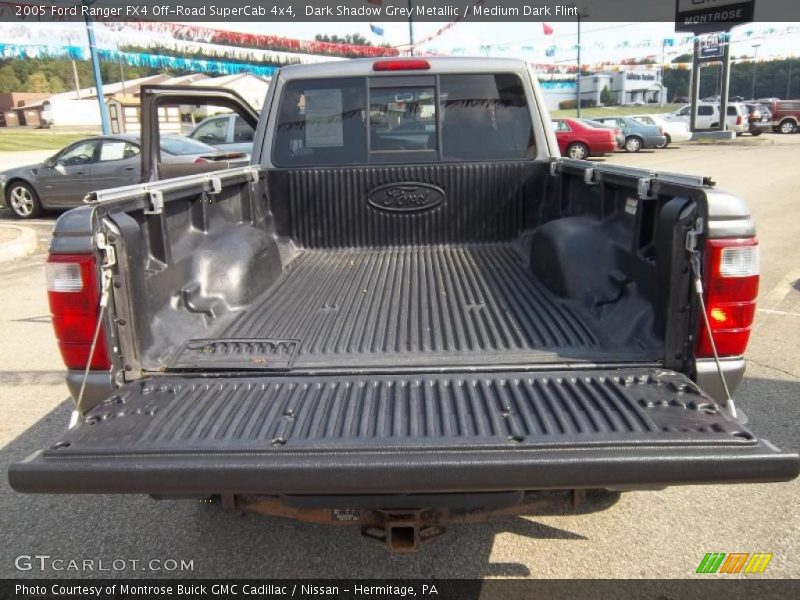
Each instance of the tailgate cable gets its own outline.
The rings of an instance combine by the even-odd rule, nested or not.
[[[97,247],[105,255],[101,268],[101,289],[97,320],[78,397],[68,425],[68,429],[75,427],[80,420],[83,396],[91,367],[91,361],[94,355],[105,313],[109,300],[112,275],[111,268],[116,262],[114,248],[107,241],[104,233],[97,233]]]
[[[737,419],[737,411],[726,380],[715,342],[706,308],[701,272],[699,255],[697,251],[697,239],[702,232],[703,224],[702,219],[698,219],[695,228],[687,233],[686,248],[690,255],[690,263],[694,282],[694,286],[700,306],[703,323],[725,396],[725,407],[731,418]]]

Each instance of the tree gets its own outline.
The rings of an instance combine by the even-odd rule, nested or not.
[[[325,34],[317,34],[315,37],[315,41],[344,44],[371,46],[372,44],[369,40],[362,35],[357,33],[353,33],[351,34],[347,34],[341,37],[335,34],[331,35]]]
[[[613,106],[617,104],[616,99],[609,89],[607,85],[601,90],[600,101],[604,106]]]
[[[3,65],[0,69],[0,92],[17,92],[21,90],[21,81],[17,76],[13,67],[10,65]]]
[[[27,78],[24,85],[24,91],[35,93],[45,93],[50,91],[49,81],[46,74],[41,71],[37,71],[30,74]]]

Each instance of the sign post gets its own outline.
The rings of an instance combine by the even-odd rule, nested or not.
[[[727,124],[727,114],[730,79],[730,37],[725,35],[735,26],[753,21],[755,0],[676,0],[676,10],[675,29],[680,32],[691,32],[698,36],[702,34],[715,33],[705,38],[696,38],[694,43],[693,60],[691,78],[691,109],[690,128],[694,135],[697,131],[696,121],[700,87],[700,70],[705,63],[722,62],[722,81],[720,95],[720,111],[719,122],[715,130],[723,136],[730,137],[725,132]]]

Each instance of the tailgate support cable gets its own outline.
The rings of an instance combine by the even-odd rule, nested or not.
[[[731,418],[737,419],[737,411],[726,380],[715,342],[706,308],[701,272],[699,255],[697,251],[697,241],[703,230],[703,220],[698,217],[695,228],[687,232],[686,243],[686,248],[690,255],[690,262],[693,275],[694,287],[700,306],[703,323],[725,396],[725,407]]]
[[[108,243],[104,233],[98,233],[96,237],[98,249],[105,255],[101,267],[101,287],[97,321],[92,340],[76,404],[69,421],[68,429],[71,429],[77,425],[82,415],[82,401],[91,366],[91,361],[94,355],[105,313],[109,299],[112,275],[111,268],[116,262],[114,247]]]

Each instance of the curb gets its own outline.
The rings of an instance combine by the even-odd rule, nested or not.
[[[38,241],[36,232],[32,228],[2,224],[0,228],[12,229],[18,231],[19,235],[14,239],[4,243],[0,243],[0,262],[10,261],[27,256],[35,251]]]

